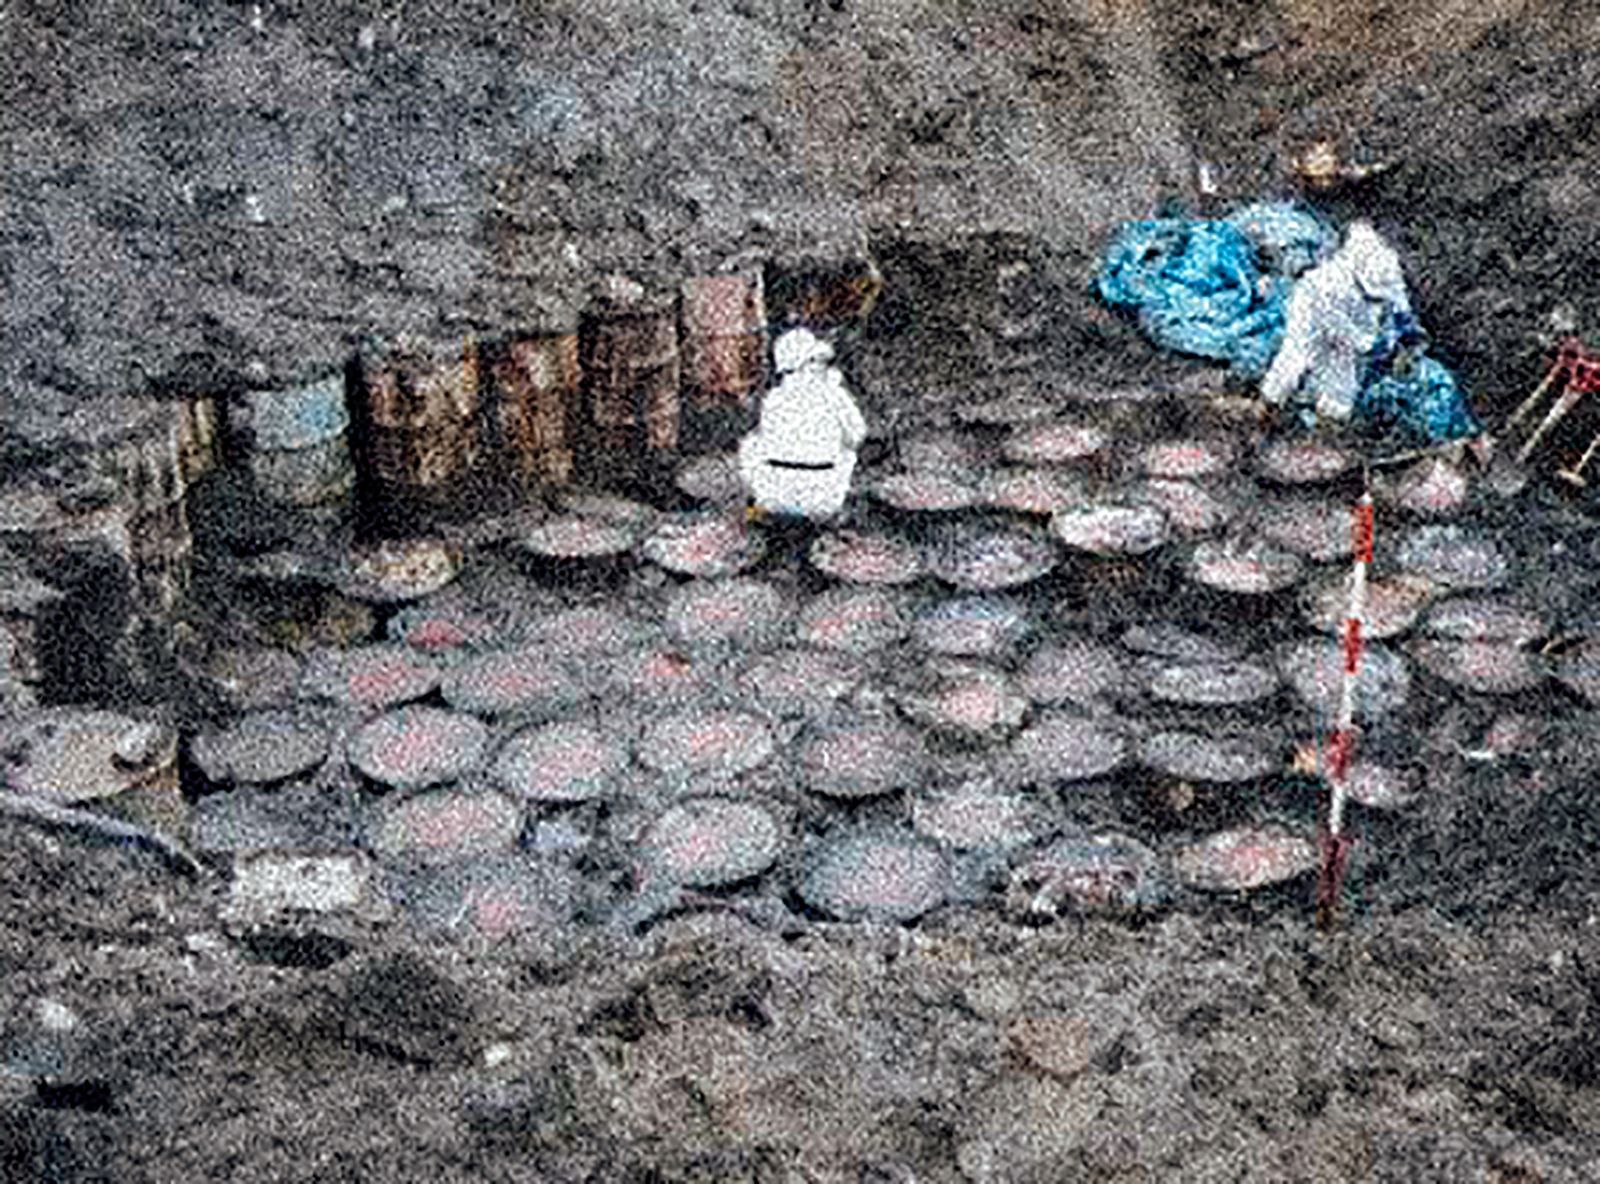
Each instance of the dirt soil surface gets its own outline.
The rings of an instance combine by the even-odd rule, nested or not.
[[[147,853],[0,819],[0,1175],[15,1181],[767,1181],[788,1184],[1172,1180],[1585,1182],[1600,1179],[1600,824],[1590,789],[1600,763],[1589,714],[1572,715],[1537,784],[1520,763],[1468,768],[1455,744],[1484,720],[1441,719],[1435,742],[1456,790],[1360,833],[1367,858],[1336,931],[1314,930],[1303,880],[1286,889],[1121,917],[1082,916],[1024,925],[979,905],[949,905],[906,927],[690,909],[635,933],[599,927],[440,943],[387,916],[234,921],[215,871],[187,879]],[[607,264],[679,234],[689,243],[661,272],[717,256],[692,244],[797,183],[789,172],[750,174],[729,204],[689,182],[712,165],[681,161],[658,203],[634,201],[626,145],[611,142],[656,68],[644,60],[613,95],[591,70],[578,88],[472,64],[498,56],[492,40],[451,45],[456,22],[434,13],[432,57],[382,20],[299,21],[261,71],[214,65],[239,127],[214,143],[174,121],[188,100],[125,66],[148,53],[206,67],[208,49],[243,38],[232,7],[158,35],[114,12],[76,41],[64,7],[32,6],[29,38],[7,44],[38,118],[10,129],[6,215],[8,380],[79,391],[120,391],[143,379],[179,393],[297,381],[343,356],[367,323],[496,328],[535,284],[480,233],[489,184],[451,191],[485,156],[513,206],[557,175],[547,261],[575,234]],[[1390,169],[1372,189],[1330,200],[1335,213],[1373,215],[1402,250],[1423,321],[1489,404],[1523,393],[1554,335],[1596,321],[1593,160],[1600,147],[1589,5],[1495,3],[1341,57],[1322,5],[1151,4],[1160,37],[1113,40],[1100,79],[1166,70],[1174,95],[1147,96],[1148,140],[1122,139],[1104,93],[1086,89],[1082,116],[1121,153],[1156,161],[1140,193],[1158,195],[1175,136],[1224,164],[1233,195],[1257,194],[1294,144],[1330,124]],[[1106,181],[1052,246],[1054,363],[1126,381],[1182,375],[1087,297],[1092,243],[1119,205]],[[890,286],[864,376],[936,368],[951,326],[906,294],[939,254],[877,221]],[[896,128],[884,185],[915,158],[927,179],[960,172],[962,121],[922,117],[971,105],[911,70],[903,88],[923,96]],[[1033,19],[1007,31],[1031,45],[1032,83],[1067,108],[1091,24]],[[751,42],[776,29],[809,53],[839,37],[854,4],[807,5],[805,23],[750,5]],[[447,124],[499,99],[463,80],[489,76],[524,101],[526,128],[457,144]],[[1550,541],[1571,540],[1558,579],[1592,578],[1594,519],[1586,506],[1548,500]],[[312,226],[229,255],[217,242],[281,220],[296,201]],[[330,176],[317,145],[346,140],[348,182],[297,192],[291,175]],[[795,133],[732,112],[738,150],[755,154]],[[563,53],[600,55],[604,33],[561,8],[550,21],[581,31]],[[150,304],[137,277],[205,265]],[[54,56],[70,44],[103,85],[79,88]],[[414,119],[417,95],[436,82],[446,127]],[[370,224],[358,241],[339,238],[356,189]],[[863,398],[882,422],[904,395],[880,383]],[[305,90],[305,107],[268,119],[279,85]],[[417,145],[411,172],[385,157],[397,137]],[[500,271],[490,291],[449,278]],[[814,119],[803,134],[826,147],[833,125]]]
[[[218,924],[216,885],[184,883],[140,856],[4,827],[3,1004],[9,1024],[0,1154],[10,1180],[1000,1181],[1201,1180],[1586,1181],[1600,1171],[1600,928],[1589,893],[1563,891],[1464,916],[1421,904],[1395,910],[1374,899],[1331,936],[1315,932],[1300,898],[1154,916],[1140,923],[1086,919],[1022,929],[982,910],[944,910],[913,928],[818,924],[782,933],[719,912],[672,917],[643,936],[453,948],[419,944],[396,926],[325,934],[314,926],[232,932]]]

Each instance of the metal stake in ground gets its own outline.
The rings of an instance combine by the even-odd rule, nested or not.
[[[1318,928],[1330,928],[1333,922],[1353,842],[1343,829],[1343,814],[1348,795],[1348,781],[1355,743],[1354,715],[1361,653],[1368,567],[1372,559],[1374,528],[1373,506],[1369,479],[1354,512],[1352,527],[1353,567],[1349,607],[1342,631],[1342,666],[1340,703],[1335,727],[1328,740],[1324,758],[1324,773],[1330,792],[1326,829],[1319,835],[1321,856],[1316,898]]]

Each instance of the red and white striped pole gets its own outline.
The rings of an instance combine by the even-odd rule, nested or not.
[[[1333,922],[1352,843],[1343,828],[1343,816],[1348,794],[1349,776],[1356,740],[1354,717],[1363,640],[1362,636],[1368,567],[1372,561],[1374,533],[1373,505],[1369,482],[1355,508],[1352,526],[1353,571],[1349,604],[1341,635],[1342,672],[1338,717],[1326,746],[1323,767],[1330,794],[1326,828],[1321,834],[1321,859],[1316,900],[1318,924],[1325,929]]]

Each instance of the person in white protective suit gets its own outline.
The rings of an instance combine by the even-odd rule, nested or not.
[[[774,362],[780,380],[763,398],[758,428],[741,441],[738,460],[741,477],[752,498],[754,513],[807,518],[813,520],[830,518],[841,510],[848,494],[858,451],[867,434],[865,422],[838,369],[826,364],[834,356],[832,347],[801,327],[785,332],[774,345]]]
[[[1351,223],[1343,245],[1327,260],[1298,278],[1289,297],[1284,340],[1261,384],[1261,394],[1271,404],[1281,404],[1302,386],[1314,399],[1317,416],[1342,421],[1351,416],[1371,352],[1387,337],[1392,319],[1403,339],[1416,331],[1398,257],[1367,220],[1360,220]]]

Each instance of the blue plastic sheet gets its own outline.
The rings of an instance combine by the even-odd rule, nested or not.
[[[1338,245],[1336,231],[1313,212],[1290,203],[1263,203],[1243,207],[1224,219],[1163,218],[1125,223],[1106,251],[1097,282],[1100,295],[1110,305],[1136,314],[1144,334],[1166,349],[1227,362],[1235,374],[1246,380],[1263,376],[1283,340],[1286,306],[1296,275],[1326,258]],[[1480,434],[1483,429],[1468,407],[1449,369],[1424,354],[1425,338],[1407,316],[1397,319],[1371,355],[1354,414],[1370,427],[1402,436],[1408,443],[1440,443]]]
[[[1170,218],[1126,223],[1108,248],[1098,281],[1099,293],[1108,304],[1136,313],[1145,335],[1167,349],[1228,362],[1236,372],[1248,378],[1264,373],[1282,337],[1286,294],[1278,283],[1267,282],[1257,266],[1254,246],[1243,232],[1227,221]]]
[[[1379,431],[1392,431],[1409,444],[1435,444],[1479,435],[1484,428],[1467,406],[1450,371],[1435,359],[1420,355],[1406,367],[1404,374],[1384,367],[1376,369],[1364,385],[1355,405],[1355,414]]]

